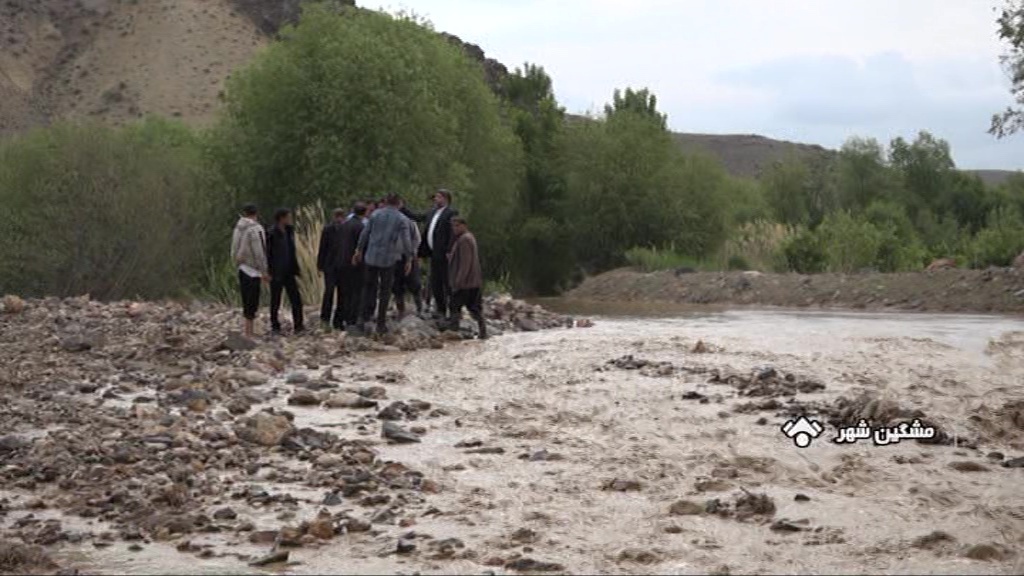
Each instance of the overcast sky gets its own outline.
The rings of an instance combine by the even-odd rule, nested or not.
[[[558,99],[571,113],[602,109],[616,87],[647,87],[654,91],[673,131],[756,134],[838,148],[849,135],[871,136],[886,142],[898,135],[911,138],[922,128],[950,141],[957,164],[963,168],[1024,169],[1024,134],[999,141],[986,133],[991,115],[1011,102],[1006,78],[997,60],[1003,49],[995,34],[996,0],[396,0],[375,4],[388,10],[407,9],[434,22],[435,28],[481,46],[488,55],[513,68],[525,62],[542,64],[553,78]]]

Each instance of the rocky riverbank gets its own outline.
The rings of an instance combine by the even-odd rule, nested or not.
[[[429,496],[440,489],[435,479],[379,454],[379,445],[418,443],[431,425],[451,425],[453,410],[404,395],[405,373],[388,370],[353,370],[355,360],[426,348],[438,350],[474,336],[475,323],[467,321],[460,332],[439,332],[431,322],[411,315],[398,323],[392,335],[382,339],[352,338],[338,332],[248,341],[226,331],[240,322],[238,311],[215,305],[135,302],[99,303],[87,298],[28,300],[7,296],[0,303],[0,457],[0,520],[4,527],[0,549],[0,573],[59,569],[43,549],[78,544],[100,549],[121,545],[137,551],[152,543],[172,543],[180,553],[201,558],[228,557],[257,565],[285,563],[290,549],[321,546],[338,535],[394,528],[393,552],[403,555],[420,546],[443,558],[463,553],[459,542],[418,543],[410,529],[417,516],[430,513]],[[507,297],[490,297],[485,306],[492,334],[590,325]],[[229,534],[249,547],[215,547],[202,539]],[[319,427],[305,426],[295,411],[313,412],[330,421]]]
[[[768,274],[757,272],[694,272],[686,270],[644,273],[629,269],[619,269],[589,278],[566,296],[573,298],[600,301],[657,302],[700,304],[877,310],[907,310],[927,312],[1024,313],[1024,268],[994,268],[985,270],[938,270],[925,272],[888,274],[874,273],[852,274]]]

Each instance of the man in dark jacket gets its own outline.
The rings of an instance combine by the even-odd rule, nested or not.
[[[286,291],[292,311],[294,331],[298,333],[304,331],[303,306],[297,283],[297,278],[300,272],[295,245],[293,219],[291,209],[280,209],[275,213],[274,224],[269,231],[267,243],[267,256],[271,281],[271,296],[270,311],[272,332],[278,334],[282,331],[278,315],[281,302],[282,290]]]
[[[414,219],[427,225],[418,251],[420,257],[429,258],[430,264],[430,276],[429,280],[432,296],[435,303],[435,317],[442,319],[447,315],[451,293],[448,270],[448,253],[451,247],[452,237],[451,217],[459,215],[457,211],[451,207],[452,195],[450,191],[441,188],[434,195],[434,209],[426,216],[417,215]]]
[[[340,274],[341,270],[340,240],[339,236],[347,214],[344,209],[339,208],[332,211],[332,221],[324,227],[321,235],[318,253],[318,270],[323,274],[324,282],[324,291],[321,309],[321,322],[325,328],[332,326],[336,329],[343,330],[343,320],[341,282]]]
[[[362,263],[354,264],[353,257],[357,249],[360,237],[365,225],[364,221],[367,210],[365,203],[357,202],[354,206],[353,213],[354,217],[349,219],[340,227],[337,239],[338,274],[341,280],[341,316],[342,325],[349,329],[355,329],[359,323],[360,313],[360,306],[363,295],[364,287],[365,268]]]

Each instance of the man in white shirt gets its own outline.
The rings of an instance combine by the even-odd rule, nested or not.
[[[434,195],[434,210],[422,220],[427,221],[427,228],[420,245],[419,256],[430,259],[430,285],[435,305],[435,318],[444,319],[447,315],[451,294],[448,276],[448,253],[451,247],[452,239],[451,218],[458,215],[458,211],[451,207],[452,199],[452,193],[445,189],[440,189]]]

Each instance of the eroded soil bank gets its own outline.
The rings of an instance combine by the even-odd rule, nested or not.
[[[619,269],[589,278],[567,295],[572,298],[611,302],[622,301],[637,301],[701,304],[882,310],[911,310],[915,311],[1024,314],[1024,268],[992,268],[987,270],[939,270],[928,272],[885,274],[875,273],[853,274],[765,274],[757,272],[702,272],[680,273],[672,271],[644,273],[629,269]]]
[[[445,342],[442,348],[349,353],[332,337],[263,342],[254,351],[212,351],[199,344],[236,318],[230,313],[144,311],[150,342],[127,328],[85,348],[65,334],[89,317],[68,303],[58,312],[27,311],[0,319],[5,362],[0,452],[4,489],[0,518],[3,539],[37,545],[61,567],[91,573],[542,573],[1020,573],[1024,567],[1024,505],[1019,497],[1024,449],[1024,322],[1000,316],[738,312],[692,314],[674,318],[595,318],[595,327],[508,333],[488,341]],[[837,426],[864,418],[882,426],[918,417],[941,432],[929,444],[907,441],[887,446],[833,444]],[[780,432],[781,424],[801,414],[824,422],[826,434],[802,450]],[[89,304],[90,313],[130,319],[131,308]]]

